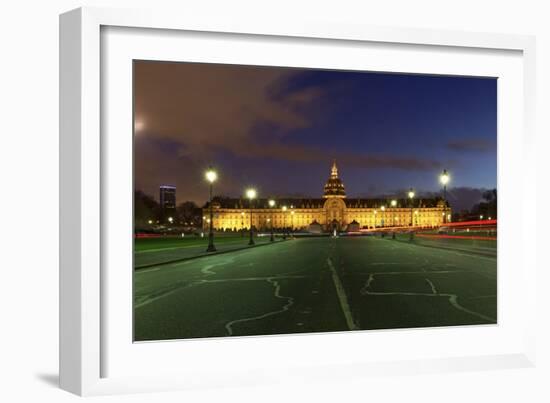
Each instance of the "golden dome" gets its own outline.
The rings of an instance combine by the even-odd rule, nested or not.
[[[334,161],[331,170],[331,174],[327,182],[324,187],[324,197],[327,198],[332,197],[345,198],[346,196],[345,192],[345,188],[342,182],[338,176],[338,171],[336,161]]]

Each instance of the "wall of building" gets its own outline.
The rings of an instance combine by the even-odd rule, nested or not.
[[[308,227],[312,222],[316,221],[324,227],[331,221],[328,209],[288,209],[285,213],[280,209],[252,209],[252,215],[250,209],[236,209],[214,208],[213,215],[213,227],[217,230],[238,230],[250,228],[251,218],[253,227],[260,229],[266,229],[270,228],[272,220],[274,229],[291,228],[300,229]],[[384,226],[409,226],[411,219],[411,208],[388,208],[384,211],[373,208],[346,208],[343,213],[343,220],[339,223],[343,227],[355,220],[363,228],[378,228]],[[443,223],[444,211],[443,206],[433,208],[416,208],[412,211],[414,226],[438,226]],[[205,208],[203,212],[203,228],[208,229],[209,209]],[[451,211],[448,207],[445,214],[450,215]]]

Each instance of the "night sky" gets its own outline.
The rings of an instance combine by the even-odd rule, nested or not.
[[[440,191],[438,176],[443,169],[450,170],[449,201],[456,208],[469,208],[478,200],[481,189],[496,188],[497,79],[480,78],[315,70],[269,67],[136,61],[134,67],[135,125],[135,187],[157,198],[160,184],[176,184],[178,204],[189,199],[201,205],[208,196],[203,172],[210,164],[218,170],[219,177],[214,194],[236,197],[242,196],[246,187],[256,186],[260,197],[294,196],[320,198],[333,160],[335,158],[349,197],[404,196],[403,192],[412,186],[420,194]]]

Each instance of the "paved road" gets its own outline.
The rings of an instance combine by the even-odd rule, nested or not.
[[[395,240],[370,237],[355,238],[326,238],[298,239],[266,246],[136,271],[134,279],[135,303],[135,340],[145,340],[313,332],[496,323],[496,258],[411,244]]]

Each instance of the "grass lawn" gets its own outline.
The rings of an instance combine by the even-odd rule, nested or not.
[[[192,236],[180,237],[142,238],[138,238],[134,240],[135,249],[134,254],[134,267],[137,268],[147,267],[153,264],[164,264],[164,263],[207,255],[208,237],[206,236],[202,238],[191,235]],[[249,247],[249,237],[247,232],[244,237],[239,234],[215,234],[214,243],[218,252],[224,251],[240,249]],[[255,236],[254,241],[256,245],[262,245],[270,242],[270,236]],[[276,242],[282,239],[277,237]]]
[[[192,246],[200,246],[204,244],[205,248],[208,244],[208,237],[206,233],[204,237],[192,235],[187,235],[184,237],[175,237],[171,236],[154,238],[137,238],[134,240],[135,252],[157,251],[160,250],[180,248]],[[226,243],[238,242],[245,243],[249,241],[248,232],[244,237],[239,234],[215,234],[215,243],[225,244]]]

